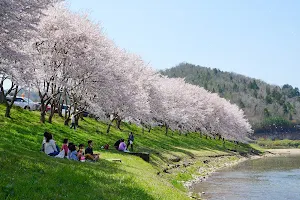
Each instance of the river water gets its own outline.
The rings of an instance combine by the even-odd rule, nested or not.
[[[201,198],[215,200],[261,200],[300,200],[300,156],[289,156],[287,157],[272,157],[246,161],[238,165],[213,174],[205,181],[194,186],[194,192],[199,193],[205,192],[206,193],[201,195]]]

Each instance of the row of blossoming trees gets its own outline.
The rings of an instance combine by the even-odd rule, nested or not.
[[[28,86],[33,87],[38,91],[41,104],[41,122],[45,122],[46,105],[51,104],[51,113],[48,119],[51,123],[55,108],[61,108],[62,104],[71,105],[71,110],[79,116],[82,111],[87,110],[101,119],[113,116],[110,120],[119,122],[125,119],[142,126],[147,127],[158,122],[164,125],[166,129],[177,130],[183,133],[194,131],[212,135],[220,135],[228,139],[243,140],[252,130],[248,122],[244,117],[243,111],[226,100],[199,87],[188,84],[182,79],[171,79],[161,75],[146,65],[140,57],[119,48],[104,34],[100,26],[91,22],[86,16],[71,12],[61,4],[53,4],[48,1],[38,0],[28,1],[22,0],[18,3],[15,1],[5,0],[0,5],[1,12],[4,8],[7,12],[6,18],[0,18],[5,25],[1,26],[0,34],[5,39],[1,41],[0,55],[1,99],[7,106],[6,116],[10,116],[10,110],[12,103],[5,102],[5,97],[11,93],[15,96],[20,87]],[[10,90],[4,90],[3,85],[5,79],[13,80]],[[65,115],[66,122],[70,116],[70,112]],[[10,7],[9,13],[3,6]],[[21,8],[24,14],[18,14]]]

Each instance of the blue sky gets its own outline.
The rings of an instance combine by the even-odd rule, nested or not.
[[[149,1],[133,0],[84,0],[68,0],[72,11],[87,11],[91,14],[90,18],[96,22],[100,22],[109,38],[113,39],[117,45],[139,55],[155,69],[162,69],[171,67],[181,62],[189,62],[195,64],[243,74],[252,77],[261,79],[267,82],[280,85],[287,83],[300,88],[299,76],[300,72],[299,62],[300,40],[300,1],[294,0],[225,0],[153,0]]]
[[[97,0],[69,0],[71,10],[76,11],[89,11],[94,22],[100,22],[109,38],[113,39],[119,46],[139,55],[155,69],[162,69],[171,67],[181,62],[189,62],[195,64],[243,74],[252,77],[261,79],[270,83],[281,85],[287,83],[299,87],[300,65],[300,11],[300,1],[294,0],[250,0],[183,0],[179,1],[173,0],[154,0],[150,1],[132,0],[111,0],[107,1]]]

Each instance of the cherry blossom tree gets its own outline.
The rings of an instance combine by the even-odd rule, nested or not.
[[[55,1],[41,0],[22,0],[16,1],[6,0],[2,0],[0,3],[0,72],[0,103],[6,103],[6,116],[9,117],[10,115],[10,109],[13,104],[15,98],[19,88],[18,84],[21,84],[21,79],[17,78],[20,74],[24,73],[28,59],[28,55],[20,49],[22,42],[29,39],[33,37],[36,32],[35,27],[39,20],[43,10],[48,6],[49,6]],[[4,81],[8,79],[12,82],[11,86],[5,93],[4,88]],[[7,103],[6,98],[13,90],[14,92],[13,97],[10,104]]]
[[[97,26],[90,23],[87,17],[72,13],[61,5],[57,5],[45,11],[45,15],[42,19],[37,28],[39,32],[38,37],[30,41],[32,47],[31,54],[33,58],[32,69],[34,71],[33,76],[32,84],[38,89],[41,102],[41,121],[45,122],[45,112],[47,104],[51,102],[52,106],[49,121],[51,122],[55,107],[58,104],[61,93],[65,92],[64,96],[73,100],[74,111],[76,111],[77,103],[80,99],[81,92],[73,92],[76,90],[80,91],[79,87],[83,88],[83,84],[88,80],[93,73],[96,63],[99,64],[95,59],[93,46],[95,46],[98,35],[93,33],[97,30]]]
[[[200,131],[213,136],[218,134],[229,139],[236,139],[240,140],[246,136],[247,134],[251,132],[251,128],[249,124],[245,119],[242,111],[235,105],[229,104],[231,103],[215,94],[211,94],[202,88],[185,83],[183,79],[171,79],[164,77],[158,77],[153,85],[156,89],[152,88],[150,95],[151,114],[157,119],[165,124],[167,133],[168,128],[185,132],[196,131]]]
[[[168,129],[177,130],[184,133],[199,131],[213,136],[218,135],[230,139],[242,140],[251,132],[251,128],[243,113],[237,106],[202,88],[188,84],[182,79],[170,79],[159,74],[144,63],[140,57],[119,48],[104,34],[99,25],[91,22],[86,16],[71,12],[60,4],[47,9],[37,27],[38,33],[37,37],[31,40],[27,50],[30,54],[31,61],[29,73],[22,73],[27,74],[26,81],[31,77],[31,83],[38,89],[42,105],[41,122],[45,122],[45,110],[48,103],[52,105],[52,111],[49,119],[50,123],[55,107],[62,102],[61,97],[65,98],[65,102],[72,107],[72,111],[78,116],[85,110],[89,110],[97,117],[113,116],[108,127],[108,133],[113,121],[116,121],[119,128],[122,120],[127,119],[138,124],[148,125],[159,122],[163,123],[168,134]]]

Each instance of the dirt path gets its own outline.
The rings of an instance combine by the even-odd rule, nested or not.
[[[274,154],[281,155],[300,155],[300,149],[269,149],[265,151],[268,151]]]

